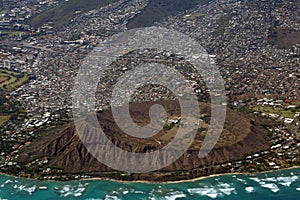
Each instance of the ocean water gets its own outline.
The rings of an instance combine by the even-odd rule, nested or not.
[[[300,200],[300,168],[295,169],[284,170],[273,172],[248,175],[229,175],[217,176],[195,181],[190,181],[178,183],[160,184],[134,183],[124,183],[113,181],[76,181],[64,182],[36,181],[24,179],[3,175],[0,176],[0,200],[6,199],[13,200],[29,199],[36,200],[79,199],[91,200],[102,199],[113,200],[124,199],[129,200],[134,199],[164,199],[168,200],[183,199],[237,199],[241,200],[254,199],[259,200],[261,199],[266,200],[270,199],[275,200]],[[47,189],[41,187],[47,187]]]

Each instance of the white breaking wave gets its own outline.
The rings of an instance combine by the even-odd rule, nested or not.
[[[1,183],[0,187],[5,187],[6,184],[9,184],[14,182],[11,180],[7,180],[2,184]]]
[[[67,185],[63,186],[62,190],[58,192],[62,195],[59,196],[63,197],[72,196],[77,197],[82,196],[84,191],[85,191],[85,186],[89,184],[82,185],[82,184],[77,185],[79,186],[73,186]]]
[[[191,194],[198,194],[202,196],[207,196],[211,198],[217,198],[218,196],[218,191],[216,189],[212,188],[194,188],[192,189],[188,189],[188,192]]]
[[[243,179],[239,178],[237,178],[238,181],[242,183],[247,184],[247,181]]]
[[[246,187],[245,189],[247,193],[253,193],[254,191],[254,187],[248,186],[250,187]]]
[[[116,196],[106,195],[104,199],[105,200],[121,200]]]
[[[84,199],[87,200],[103,200],[99,198],[86,198],[88,199]]]
[[[285,186],[290,187],[291,184],[299,179],[297,176],[293,176],[289,177],[278,177],[277,180],[279,183],[280,184]]]
[[[178,198],[185,198],[186,196],[184,193],[180,192],[174,192],[167,194],[170,196],[167,196],[163,199],[168,200],[176,200]]]
[[[271,191],[275,193],[279,191],[280,190],[276,184],[274,183],[270,183],[266,184],[261,184],[262,187],[270,189]]]
[[[254,181],[258,183],[262,181],[258,178],[256,177],[252,177],[250,178],[249,179]]]
[[[20,185],[14,184],[13,187],[16,191],[17,192],[21,192],[23,191],[28,192],[29,195],[31,195],[36,191],[37,187],[38,186],[33,185],[33,186]]]
[[[256,182],[263,187],[266,188],[270,189],[271,191],[275,193],[279,191],[280,191],[279,187],[276,185],[279,184],[286,187],[290,187],[293,182],[295,182],[300,178],[297,176],[293,174],[295,173],[291,173],[291,176],[272,177],[264,178],[265,179],[260,179],[256,177],[252,177],[248,179],[255,181]]]
[[[274,177],[270,177],[270,178],[261,179],[261,181],[266,182],[275,182],[278,180]]]
[[[197,194],[203,196],[207,196],[211,198],[224,197],[224,195],[226,195],[228,196],[232,194],[236,194],[236,189],[229,184],[227,183],[218,182],[220,183],[216,186],[212,186],[208,187],[206,186],[202,188],[194,188],[188,189],[188,192],[193,195],[193,194]]]
[[[235,188],[223,188],[225,189],[220,189],[221,192],[229,196],[229,194],[230,196],[232,192],[235,191]]]
[[[219,191],[220,191],[224,194],[229,196],[230,195],[234,192],[235,192],[235,188],[231,187],[231,185],[227,183],[221,183],[217,186],[219,187]]]

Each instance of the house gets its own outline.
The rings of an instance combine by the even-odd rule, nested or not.
[[[284,123],[290,124],[295,120],[290,118],[285,118]]]
[[[287,103],[291,103],[293,101],[289,99],[287,99],[283,102]]]

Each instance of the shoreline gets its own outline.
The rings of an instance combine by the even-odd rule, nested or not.
[[[135,183],[154,184],[173,184],[191,182],[198,181],[210,178],[222,176],[233,175],[252,175],[264,173],[269,173],[281,171],[285,170],[298,169],[300,168],[300,166],[294,166],[292,167],[275,170],[264,171],[260,172],[246,173],[239,172],[229,173],[213,174],[208,176],[205,176],[191,179],[176,181],[166,181],[162,182],[156,181],[158,182],[152,181],[140,180],[128,181],[122,180],[118,180],[106,178],[88,178],[77,180],[80,181],[110,181],[124,183]]]
[[[300,166],[294,166],[292,167],[275,170],[273,170],[258,172],[249,173],[245,172],[245,173],[240,172],[228,173],[214,174],[207,176],[200,177],[191,179],[176,181],[167,181],[161,182],[157,181],[135,180],[132,181],[120,180],[105,178],[86,178],[75,180],[64,181],[58,180],[39,180],[30,178],[26,178],[13,175],[7,174],[0,172],[0,175],[10,176],[16,178],[25,179],[33,181],[55,182],[69,182],[88,181],[109,181],[121,183],[134,183],[153,184],[174,184],[191,182],[198,181],[210,178],[222,176],[237,175],[252,175],[264,173],[269,173],[283,171],[283,170],[300,169]]]

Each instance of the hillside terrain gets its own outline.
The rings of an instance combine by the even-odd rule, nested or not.
[[[300,44],[300,31],[299,31],[292,29],[273,28],[270,32],[270,37],[269,35],[268,42],[269,40],[270,44],[275,45],[279,48],[286,49],[290,48],[297,44]]]
[[[60,4],[60,5],[50,9],[42,13],[41,13],[30,20],[30,24],[35,27],[39,27],[48,22],[53,22],[55,27],[57,28],[61,28],[62,27],[67,23],[75,16],[76,16],[76,11],[81,12],[85,12],[102,7],[114,2],[115,0],[100,0],[102,1],[96,0],[68,0],[70,1],[65,1]]]
[[[63,27],[67,23],[74,17],[76,16],[76,13],[85,12],[105,6],[109,4],[118,1],[116,0],[71,0],[62,2],[59,6],[57,6],[39,14],[30,20],[30,25],[37,27],[41,26],[48,22],[53,22],[54,27],[59,28]],[[175,14],[193,8],[199,4],[204,4],[209,2],[212,0],[189,0],[185,1],[177,0],[149,0],[148,5],[137,15],[133,19],[129,21],[128,26],[129,29],[141,27],[151,26],[154,22],[159,21],[167,16]]]
[[[34,167],[36,159],[49,160],[40,170],[44,170],[48,168],[56,169],[60,169],[62,174],[87,174],[93,177],[107,177],[116,179],[139,180],[162,181],[180,179],[186,179],[220,172],[220,165],[231,161],[240,159],[244,156],[258,151],[262,151],[269,148],[269,144],[267,138],[267,132],[252,120],[242,114],[232,110],[228,110],[225,128],[215,148],[203,159],[198,159],[198,154],[206,132],[208,127],[210,108],[207,104],[200,104],[201,114],[203,121],[199,126],[198,134],[187,152],[171,165],[157,172],[141,174],[132,174],[127,176],[121,177],[119,172],[113,170],[97,161],[86,149],[80,140],[75,128],[74,124],[70,124],[51,132],[46,136],[28,147],[25,147],[19,161],[26,163],[29,168],[28,170],[35,169],[38,176],[45,176],[52,173],[44,174],[38,171],[38,169]],[[169,128],[165,128],[152,138],[140,139],[125,134],[116,126],[110,109],[97,114],[102,128],[110,140],[119,147],[130,152],[143,153],[154,151],[159,149],[169,143],[176,134],[178,129],[177,125],[171,124]],[[153,103],[137,103],[131,104],[131,115],[135,122],[141,125],[145,125],[149,122],[149,118],[145,114]],[[157,102],[164,106],[170,117],[177,117],[179,114],[178,103],[171,101]],[[93,125],[88,123],[83,120],[80,125],[86,130],[93,131]],[[116,162],[125,162],[121,159],[116,159]],[[99,151],[106,151],[100,148]],[[156,162],[160,162],[159,158]]]
[[[127,27],[130,29],[142,27],[152,26],[154,22],[159,21],[166,17],[170,15],[173,15],[179,12],[182,12],[186,10],[191,9],[198,5],[199,4],[204,4],[209,2],[212,0],[188,0],[184,1],[180,0],[149,0],[148,4],[142,12],[134,17],[128,24]]]

